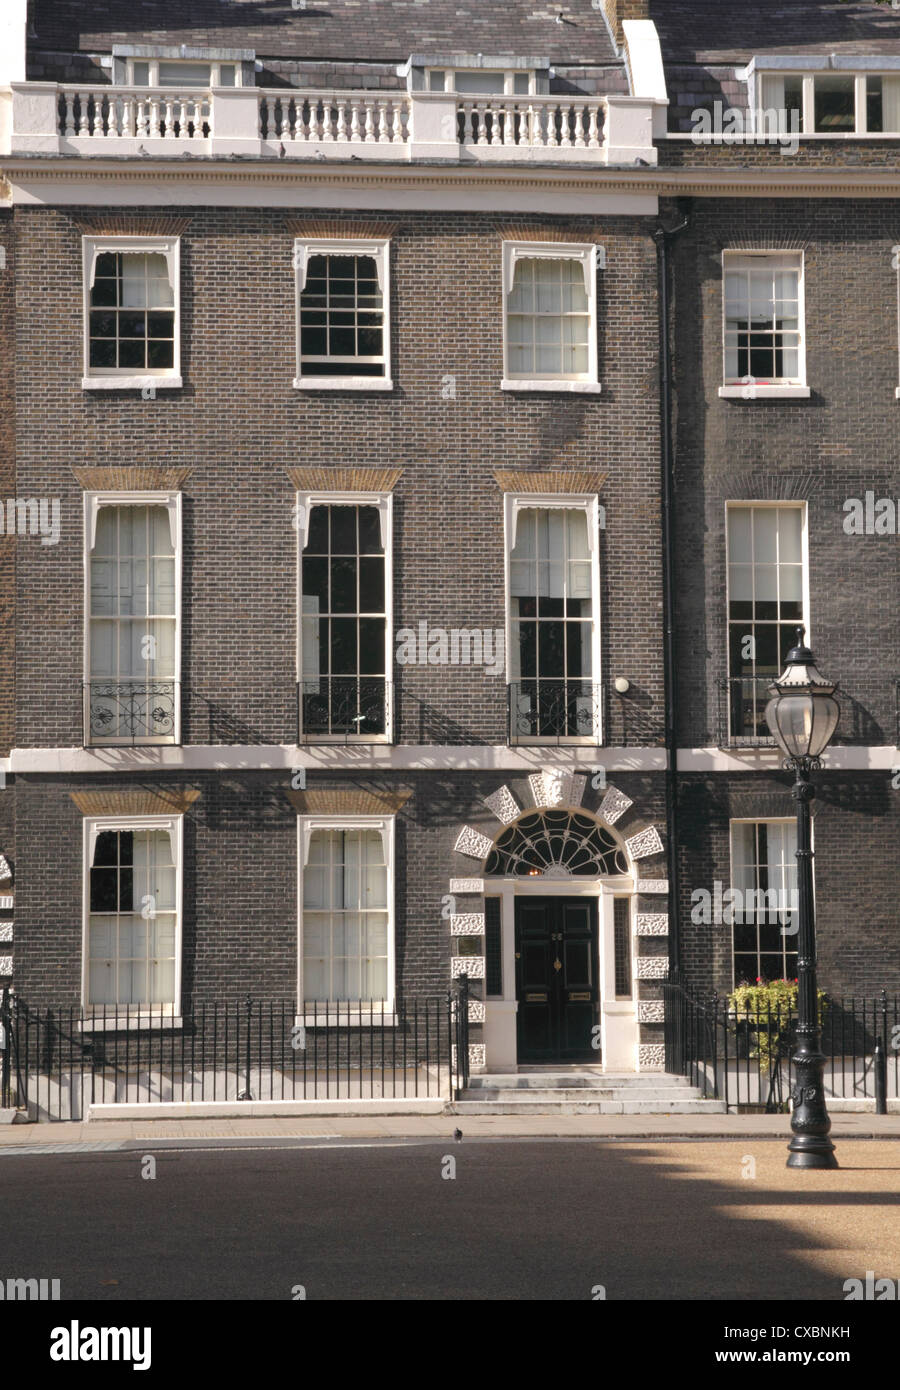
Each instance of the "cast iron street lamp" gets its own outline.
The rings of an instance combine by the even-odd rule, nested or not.
[[[820,758],[835,732],[841,711],[833,695],[837,687],[818,673],[811,650],[804,645],[804,627],[798,627],[796,645],[788,652],[785,672],[770,686],[766,717],[769,729],[786,756],[785,767],[794,772],[796,778],[792,793],[797,805],[797,864],[799,920],[797,1045],[792,1057],[796,1079],[792,1092],[792,1135],[787,1166],[823,1169],[838,1168],[833,1142],[828,1137],[831,1125],[824,1098],[824,1057],[820,1049],[810,817],[810,804],[815,794],[809,773],[820,766]]]

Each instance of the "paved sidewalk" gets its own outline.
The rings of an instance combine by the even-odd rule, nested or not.
[[[344,1116],[238,1119],[134,1120],[0,1125],[0,1154],[25,1149],[84,1144],[117,1146],[134,1142],[179,1141],[191,1143],[216,1142],[363,1140],[439,1140],[451,1138],[458,1127],[466,1139],[513,1138],[592,1138],[606,1140],[738,1140],[743,1138],[788,1140],[791,1132],[788,1115],[712,1115],[434,1116]],[[877,1116],[870,1113],[833,1115],[832,1134],[836,1141],[844,1139],[900,1140],[900,1115]]]

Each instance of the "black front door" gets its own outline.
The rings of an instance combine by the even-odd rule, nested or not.
[[[518,1062],[523,1063],[587,1062],[600,1063],[600,1050],[592,1046],[598,1015],[597,924],[595,899],[539,898],[516,898],[516,961]]]

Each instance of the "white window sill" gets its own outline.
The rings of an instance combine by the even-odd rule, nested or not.
[[[181,375],[161,377],[143,375],[102,376],[83,376],[81,384],[83,390],[130,390],[152,387],[156,390],[180,389],[184,384]]]
[[[77,1029],[82,1032],[154,1030],[165,1029],[183,1029],[183,1017],[179,1015],[130,1015],[120,1014],[118,1018],[113,1017],[86,1019],[77,1022]]]
[[[293,383],[294,389],[311,391],[320,390],[388,391],[393,391],[393,383],[391,378],[359,377],[355,376],[337,377],[321,377],[294,378]]]
[[[599,394],[603,388],[599,382],[577,381],[569,381],[553,379],[514,379],[502,378],[501,383],[501,389],[505,391],[582,393],[589,394]]]
[[[597,748],[602,746],[599,738],[584,736],[563,736],[556,738],[523,735],[509,740],[508,747],[528,746],[549,748],[558,746],[589,747]]]
[[[295,1019],[295,1027],[313,1028],[342,1026],[347,1027],[397,1027],[398,1019],[392,1007],[386,1006],[383,1016],[379,1010],[371,1011],[367,1009],[361,1010],[351,1004],[348,1008],[321,1010],[317,1014],[297,1015]]]
[[[809,387],[801,385],[769,385],[750,383],[722,385],[718,389],[719,398],[752,400],[761,399],[801,399],[810,397],[811,391]]]

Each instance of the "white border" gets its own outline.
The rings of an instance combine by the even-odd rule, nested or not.
[[[294,389],[322,390],[392,391],[394,386],[391,376],[391,331],[390,238],[362,239],[338,238],[325,239],[297,237],[294,242],[293,261],[295,272],[295,366]],[[379,286],[382,294],[384,320],[383,327],[384,373],[382,377],[356,376],[302,376],[300,322],[300,298],[306,282],[308,259],[311,254],[370,256],[374,259]]]
[[[393,612],[393,494],[389,492],[377,493],[342,491],[297,491],[296,502],[302,513],[295,512],[301,523],[297,527],[298,539],[296,585],[296,666],[298,693],[303,679],[302,659],[302,557],[307,541],[311,507],[316,506],[372,506],[378,509],[385,568],[385,732],[381,735],[317,735],[297,746],[340,744],[377,744],[388,745],[393,743],[393,669],[394,647]],[[301,706],[298,698],[298,741],[302,733],[300,726]]]
[[[298,1009],[305,1009],[303,978],[303,878],[312,830],[377,830],[381,833],[386,866],[388,930],[388,958],[387,962],[388,996],[383,1002],[384,1023],[388,1024],[394,1021],[396,956],[395,881],[395,815],[379,816],[335,816],[315,814],[298,816],[297,821],[297,999]],[[329,1008],[316,1014],[298,1014],[295,1023],[308,1027],[346,1021],[348,1014],[357,1014],[363,1024],[380,1021],[383,1012],[379,1006],[372,1013],[358,1001],[328,1001]],[[335,1005],[333,1015],[330,1005]]]
[[[508,691],[512,683],[512,625],[510,595],[510,554],[515,545],[519,511],[551,509],[583,511],[586,517],[588,547],[592,564],[592,590],[591,683],[596,689],[594,704],[594,736],[590,739],[575,737],[551,741],[554,747],[598,747],[603,741],[602,706],[602,662],[599,543],[599,503],[597,494],[576,493],[555,494],[504,493],[504,565],[506,684]],[[547,746],[547,739],[539,737],[516,739],[515,744],[511,744],[511,730],[507,727],[506,738],[509,746],[520,748]]]
[[[81,385],[84,390],[140,389],[152,385],[156,390],[182,388],[181,356],[180,237],[155,237],[118,235],[109,237],[83,236],[82,241],[83,288],[83,372]],[[131,369],[91,368],[89,364],[90,346],[90,293],[93,283],[97,256],[106,252],[121,254],[161,254],[165,257],[173,290],[174,308],[174,330],[173,367],[135,374]]]
[[[806,349],[805,277],[805,251],[795,248],[752,250],[722,248],[721,254],[721,322],[722,382],[718,394],[723,397],[744,399],[749,401],[780,396],[787,397],[810,396],[807,382]],[[798,348],[798,377],[765,384],[748,383],[728,378],[726,371],[726,276],[728,269],[740,261],[799,257],[798,300],[799,343]]]
[[[83,498],[84,518],[83,547],[83,687],[82,736],[84,749],[110,749],[140,747],[178,747],[181,743],[182,618],[182,496],[180,492],[152,491],[86,491]],[[95,543],[97,517],[100,506],[162,506],[167,509],[175,559],[175,598],[176,618],[175,641],[175,724],[172,738],[164,741],[148,736],[134,740],[126,739],[86,743],[89,736],[89,710],[91,670],[91,558]]]
[[[149,1020],[161,1027],[180,1026],[182,977],[183,925],[183,813],[175,815],[95,817],[83,817],[82,891],[82,947],[81,1002],[84,1010],[95,1010],[101,1017],[94,1026],[108,1029],[116,1027],[116,1020],[109,1021],[108,1012],[118,1010],[119,1018],[127,1017],[129,1027],[147,1026]],[[164,830],[169,833],[175,865],[176,906],[174,998],[171,1006],[123,1005],[114,1006],[88,1003],[89,981],[89,952],[88,945],[90,910],[90,871],[94,846],[99,832],[108,831]]]
[[[725,553],[725,655],[727,678],[731,680],[730,659],[730,568],[729,545],[729,513],[731,509],[744,508],[772,509],[782,507],[801,511],[801,584],[803,616],[792,625],[804,625],[808,646],[812,643],[810,619],[809,557],[808,504],[805,500],[783,499],[730,499],[725,501],[725,520],[724,531]],[[746,746],[738,740],[733,745],[737,751]],[[761,745],[766,749],[770,747],[775,751],[779,751],[773,740],[772,745]],[[727,736],[729,741],[734,737],[728,728]],[[729,703],[729,722],[730,726],[730,707]],[[780,617],[776,622],[781,625]]]
[[[598,266],[606,267],[604,249],[595,243],[524,242],[503,240],[502,245],[502,321],[503,373],[500,389],[514,391],[600,392],[601,388],[598,377],[598,353],[597,274]],[[589,316],[588,346],[589,354],[587,374],[569,377],[519,377],[511,375],[508,364],[508,298],[512,288],[516,262],[520,259],[575,260],[581,264],[588,298]]]

